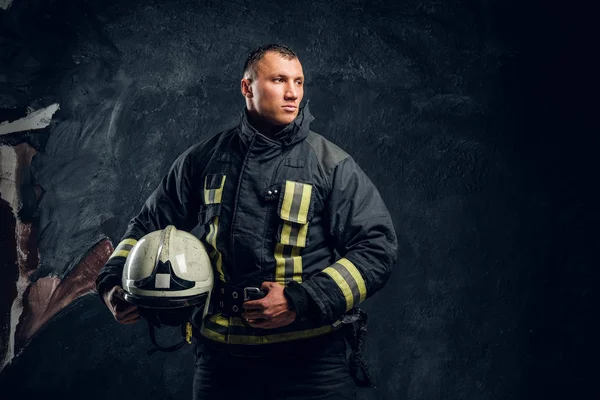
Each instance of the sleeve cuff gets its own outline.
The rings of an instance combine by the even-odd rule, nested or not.
[[[307,291],[304,286],[299,283],[295,281],[291,281],[284,289],[284,294],[288,300],[290,304],[290,309],[296,309],[297,318],[309,317],[310,305],[311,300],[309,295]]]
[[[110,275],[105,276],[102,280],[97,282],[96,289],[99,296],[102,302],[104,303],[104,299],[103,297],[106,291],[117,285],[121,285],[121,279],[116,275]]]

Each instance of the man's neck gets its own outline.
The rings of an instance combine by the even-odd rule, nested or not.
[[[250,112],[246,109],[248,121],[252,127],[262,134],[268,137],[273,138],[274,134],[280,131],[285,126],[277,126],[269,123],[262,118],[257,115]]]

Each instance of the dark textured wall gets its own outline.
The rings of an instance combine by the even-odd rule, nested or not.
[[[5,54],[2,108],[60,104],[43,148],[32,161],[35,179],[46,190],[39,204],[41,264],[33,279],[55,274],[63,278],[92,246],[107,235],[116,245],[125,227],[177,155],[195,142],[236,122],[244,104],[238,88],[244,57],[253,47],[270,42],[286,43],[298,52],[306,74],[306,95],[316,119],[311,127],[353,155],[380,190],[394,219],[400,243],[399,259],[388,286],[364,305],[371,317],[366,356],[376,376],[377,388],[358,392],[363,399],[515,399],[552,397],[587,398],[592,392],[592,353],[587,352],[589,299],[593,272],[592,251],[599,239],[589,232],[598,215],[590,210],[591,153],[577,128],[566,133],[568,106],[554,100],[564,87],[553,85],[561,38],[551,10],[504,1],[322,1],[290,3],[273,1],[16,1],[1,15]],[[74,303],[53,319],[0,375],[1,393],[16,393],[6,398],[85,398],[190,398],[193,358],[189,349],[173,354],[145,355],[149,343],[145,325],[119,326],[95,296],[88,296]]]

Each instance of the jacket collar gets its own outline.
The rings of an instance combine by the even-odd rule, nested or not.
[[[300,110],[297,117],[293,121],[271,137],[268,137],[259,132],[249,123],[246,109],[242,110],[239,128],[240,136],[245,143],[250,143],[256,134],[256,139],[261,139],[264,141],[270,142],[274,145],[278,145],[286,147],[294,144],[305,139],[308,136],[310,123],[315,119],[310,112],[308,104],[309,100],[306,103]]]

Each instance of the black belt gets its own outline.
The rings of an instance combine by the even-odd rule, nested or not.
[[[211,302],[213,307],[213,310],[225,317],[240,317],[244,311],[243,304],[245,302],[244,295],[245,297],[244,288],[249,287],[253,285],[245,285],[241,286],[224,284],[220,281],[216,281],[214,286],[211,298]]]

